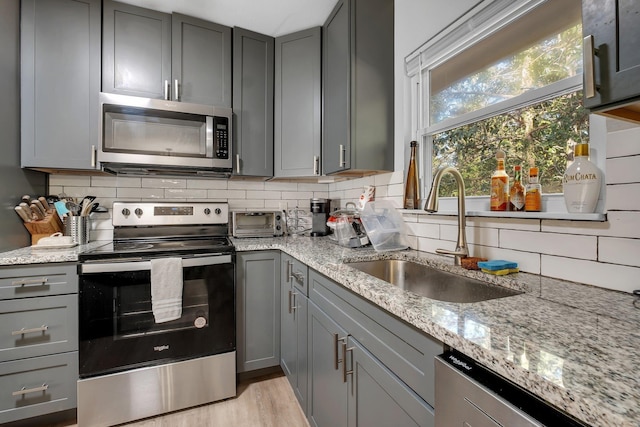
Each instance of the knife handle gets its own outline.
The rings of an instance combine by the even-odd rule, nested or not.
[[[43,216],[46,216],[47,212],[47,211],[39,200],[35,200],[35,198],[32,202],[32,204],[37,205],[35,206],[39,209]]]
[[[41,220],[45,218],[45,216],[40,210],[37,205],[33,204],[31,204],[30,207],[31,210],[38,220]]]
[[[21,206],[16,206],[14,209],[23,221],[24,222],[31,222],[31,217],[25,212]]]
[[[38,200],[47,213],[51,208],[48,203],[45,197],[41,196],[38,199]]]

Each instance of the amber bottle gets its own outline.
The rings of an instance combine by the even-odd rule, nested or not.
[[[416,160],[417,141],[411,141],[410,146],[411,147],[410,158],[405,188],[403,207],[406,209],[419,209],[419,199],[417,179]]]

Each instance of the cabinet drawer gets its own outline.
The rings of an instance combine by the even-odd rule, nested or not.
[[[284,277],[283,280],[288,283],[293,283],[294,287],[308,297],[308,269],[307,265],[288,255],[283,254],[282,260]]]
[[[78,352],[70,352],[61,354],[0,363],[0,392],[0,424],[22,419],[74,408],[77,400],[76,383],[78,376]]]
[[[0,268],[0,300],[74,293],[78,293],[78,280],[76,264],[66,264],[60,265],[44,264],[15,267]]]
[[[78,346],[78,303],[76,294],[45,297],[0,301],[0,362],[77,350]]]
[[[399,378],[432,406],[434,405],[434,358],[444,350],[442,343],[396,318],[377,306],[356,295],[313,270],[309,271],[310,299],[346,330]]]

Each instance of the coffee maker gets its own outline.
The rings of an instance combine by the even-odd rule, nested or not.
[[[310,210],[312,217],[312,228],[310,236],[325,236],[328,234],[329,230],[327,223],[330,211],[330,199],[318,198],[312,198],[310,201]]]

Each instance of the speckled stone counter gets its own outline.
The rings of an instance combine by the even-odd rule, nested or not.
[[[74,262],[78,260],[78,254],[84,251],[88,250],[110,243],[109,241],[97,241],[82,245],[78,245],[71,248],[63,249],[34,249],[27,247],[6,252],[0,253],[0,266],[11,266],[25,264],[56,263],[57,262]]]
[[[634,307],[631,295],[523,273],[506,276],[494,276],[453,266],[451,259],[415,251],[377,253],[370,248],[358,249],[343,248],[324,238],[296,237],[268,239],[233,239],[238,251],[278,249],[294,257],[352,291],[448,345],[462,352],[584,422],[594,426],[640,426],[640,310]],[[382,258],[407,259],[449,271],[523,291],[520,295],[481,302],[464,304],[436,301],[403,290],[350,267],[344,263]]]

